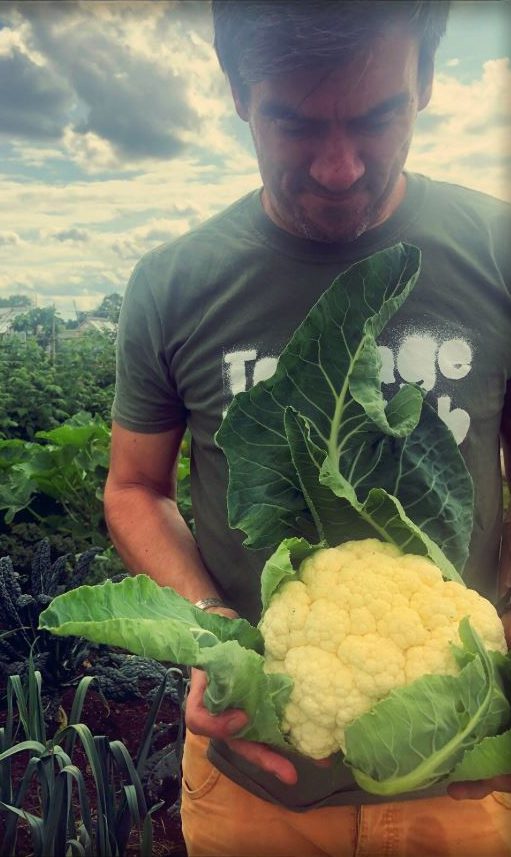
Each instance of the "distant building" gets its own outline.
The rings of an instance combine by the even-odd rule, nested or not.
[[[91,316],[87,316],[74,328],[58,332],[59,339],[71,339],[79,337],[90,332],[97,332],[115,335],[117,331],[117,324],[105,318]]]
[[[99,317],[88,316],[85,320],[80,323],[77,329],[78,333],[85,333],[89,331],[95,331],[105,333],[110,333],[115,334],[117,330],[117,325],[113,322],[107,319]]]

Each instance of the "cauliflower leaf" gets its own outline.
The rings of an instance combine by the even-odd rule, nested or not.
[[[352,539],[378,535],[382,522],[371,518],[373,504],[366,505],[374,488],[398,499],[395,509],[401,518],[399,546],[404,547],[408,533],[416,546],[418,529],[436,546],[436,560],[444,553],[443,567],[462,570],[468,554],[473,512],[473,486],[451,431],[424,398],[421,388],[405,384],[388,404],[383,397],[380,378],[381,361],[376,338],[413,290],[420,270],[420,252],[415,246],[398,244],[352,266],[333,281],[300,325],[281,354],[272,377],[235,396],[215,437],[229,464],[228,512],[230,525],[246,532],[245,545],[255,548],[274,547],[290,536],[304,537],[313,543],[337,544],[348,530]],[[394,534],[385,530],[384,539],[391,541]],[[423,542],[421,553],[430,552]]]

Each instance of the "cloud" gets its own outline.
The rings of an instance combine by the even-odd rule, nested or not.
[[[77,132],[69,126],[65,130],[63,137],[63,147],[67,156],[86,173],[92,174],[109,170],[118,170],[122,168],[122,160],[111,143],[92,132]]]
[[[85,242],[90,240],[90,234],[86,230],[75,228],[69,228],[71,229],[62,230],[58,232],[54,233],[54,237],[59,241],[63,242],[67,241],[76,242]]]
[[[143,254],[143,247],[141,243],[128,238],[114,240],[111,245],[112,250],[124,261],[129,260],[136,260]]]
[[[130,44],[129,31],[135,21],[150,33],[156,26],[161,15],[158,4],[135,4],[143,9],[142,14],[131,4],[34,3],[16,3],[16,12],[29,26],[27,40],[31,48],[42,54],[53,71],[52,83],[66,81],[76,100],[73,111],[69,110],[67,123],[73,134],[108,141],[120,157],[129,159],[174,158],[182,153],[185,146],[183,133],[199,133],[201,119],[188,96],[187,80],[174,70],[157,55],[145,55]],[[54,122],[50,127],[56,132],[57,128]],[[57,127],[62,130],[62,121]]]
[[[151,219],[146,225],[132,230],[126,238],[120,237],[111,243],[111,248],[122,260],[136,261],[146,252],[157,245],[168,242],[189,231],[190,227],[201,221],[197,214],[197,210],[191,207],[182,209],[182,215],[171,219]]]
[[[177,234],[170,228],[160,227],[156,227],[148,230],[146,237],[148,241],[153,242],[158,242],[163,243],[168,241]]]
[[[0,247],[5,246],[11,246],[20,244],[21,240],[19,236],[16,232],[10,231],[0,231]]]
[[[11,52],[0,57],[0,133],[9,136],[52,140],[61,136],[71,104],[72,96],[69,86],[48,67],[38,65],[17,47],[13,46]]]
[[[511,201],[511,175],[509,164],[511,153],[510,127],[511,123],[511,68],[509,58],[487,60],[483,65],[480,76],[470,82],[465,82],[454,76],[454,72],[437,74],[431,102],[419,119],[415,139],[408,161],[408,167],[436,178],[461,184]]]

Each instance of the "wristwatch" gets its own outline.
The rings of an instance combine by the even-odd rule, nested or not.
[[[207,598],[198,600],[194,606],[202,610],[206,610],[212,607],[219,607],[229,609],[227,605],[220,598],[216,597],[209,597]]]

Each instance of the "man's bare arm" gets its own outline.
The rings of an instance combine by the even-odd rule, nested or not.
[[[195,541],[177,507],[176,496],[176,468],[184,426],[156,434],[144,434],[130,431],[114,423],[112,427],[112,438],[110,468],[105,490],[105,515],[112,540],[127,568],[133,573],[146,573],[161,585],[171,586],[179,593],[193,602],[206,597],[217,596],[218,592],[202,561]]]

